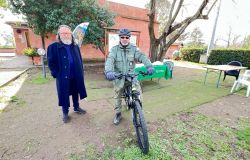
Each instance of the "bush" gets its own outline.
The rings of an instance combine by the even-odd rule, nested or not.
[[[211,50],[210,56],[208,58],[208,64],[217,65],[226,64],[230,62],[231,61],[237,61],[241,62],[244,67],[246,67],[250,68],[250,50],[244,49],[213,49],[215,50]]]
[[[200,55],[206,52],[206,49],[204,48],[181,48],[181,59],[187,61],[199,63],[200,57]]]
[[[23,51],[23,54],[30,57],[39,56],[39,54],[37,52],[37,48],[33,48],[27,47],[29,48],[25,48]]]

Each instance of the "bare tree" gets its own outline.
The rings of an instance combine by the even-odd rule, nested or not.
[[[203,35],[203,34],[199,27],[195,27],[192,31],[189,36],[190,42],[186,45],[196,47],[200,47],[204,46],[204,40],[202,39]]]
[[[149,17],[149,25],[148,25],[150,40],[150,57],[151,61],[162,60],[166,54],[166,50],[170,47],[171,44],[175,42],[178,38],[192,22],[198,19],[208,19],[208,16],[210,12],[214,6],[217,1],[218,0],[214,0],[210,3],[209,4],[209,0],[202,0],[202,1],[195,13],[190,16],[186,16],[182,21],[178,22],[177,21],[177,16],[183,12],[186,8],[184,4],[184,0],[172,0],[172,3],[170,3],[169,10],[168,14],[166,22],[163,28],[163,32],[157,37],[155,36],[154,27],[154,23],[156,16],[156,1],[158,0],[150,0],[149,9],[150,11],[148,15]]]
[[[230,42],[232,34],[232,27],[230,25],[229,29],[227,43],[227,47],[231,46],[230,45]]]
[[[239,38],[241,38],[241,36],[237,34],[234,34],[232,30],[232,28],[230,25],[229,30],[226,36],[227,37],[218,37],[215,42],[215,45],[218,45],[216,44],[218,41],[222,41],[226,43],[226,46],[223,47],[229,48],[232,47],[230,48],[236,47],[240,47],[242,44],[242,42],[239,42]]]
[[[242,47],[245,48],[250,48],[250,35],[247,36],[246,35],[242,43]]]
[[[184,42],[182,41],[184,41],[189,37],[191,33],[189,32],[185,32],[183,33],[179,36],[177,40],[182,43]]]

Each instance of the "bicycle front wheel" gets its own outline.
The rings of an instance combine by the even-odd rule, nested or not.
[[[133,111],[133,121],[136,131],[138,142],[140,149],[144,152],[142,153],[147,154],[149,150],[148,134],[147,129],[145,122],[144,116],[140,102],[137,100],[136,99],[135,104]]]

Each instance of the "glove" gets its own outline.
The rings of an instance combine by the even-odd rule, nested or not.
[[[111,71],[109,71],[105,73],[107,79],[111,81],[115,79],[116,77],[115,76],[115,72]]]
[[[148,66],[147,69],[147,73],[148,75],[152,75],[155,71],[156,70],[152,67],[154,66]]]

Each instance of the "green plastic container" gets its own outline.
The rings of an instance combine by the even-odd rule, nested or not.
[[[153,65],[153,66],[155,70],[156,71],[152,74],[154,75],[147,75],[145,76],[139,75],[137,79],[140,80],[138,81],[145,80],[155,78],[165,78],[166,80],[170,78],[171,78],[171,76],[170,71],[166,65]],[[137,67],[135,70],[136,73],[140,73],[138,72],[141,71],[146,72],[147,70],[145,66],[140,66],[142,67]]]

